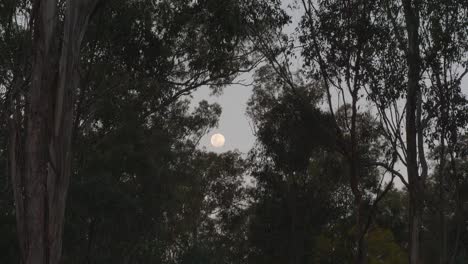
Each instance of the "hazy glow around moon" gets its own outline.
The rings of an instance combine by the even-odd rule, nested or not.
[[[220,147],[224,146],[225,141],[225,137],[221,134],[217,133],[213,135],[212,134],[211,141],[211,145],[214,147]]]

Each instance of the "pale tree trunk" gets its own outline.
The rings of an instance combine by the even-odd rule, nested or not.
[[[403,0],[403,4],[408,38],[408,46],[407,55],[408,73],[406,121],[407,160],[407,169],[409,188],[409,264],[420,264],[420,234],[422,209],[421,202],[422,181],[419,176],[418,167],[418,123],[417,109],[420,102],[420,95],[421,91],[419,86],[421,66],[420,65],[419,34],[419,13],[417,0]],[[419,153],[420,159],[424,157],[424,153]],[[419,142],[420,150],[423,143]]]
[[[74,94],[78,84],[78,69],[80,45],[91,13],[95,8],[97,0],[68,0],[66,8],[66,15],[63,34],[58,32],[58,0],[37,0],[32,3],[33,11],[31,22],[33,35],[33,64],[31,85],[27,99],[27,106],[24,110],[25,125],[21,125],[21,110],[15,112],[11,121],[10,142],[10,172],[12,179],[16,209],[17,226],[21,255],[21,262],[25,264],[55,264],[60,263],[62,247],[62,238],[66,198],[71,171],[72,151],[71,144],[74,109]]]

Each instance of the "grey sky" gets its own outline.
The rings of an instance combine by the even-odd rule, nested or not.
[[[193,99],[192,104],[195,105],[202,100],[206,100],[211,103],[218,103],[222,108],[222,114],[219,121],[219,126],[211,131],[200,140],[200,147],[204,147],[209,151],[217,152],[218,153],[236,149],[243,153],[247,153],[253,146],[255,139],[253,132],[249,124],[249,119],[245,113],[247,102],[252,93],[252,87],[250,87],[239,85],[232,85],[225,88],[221,96],[210,96],[210,89],[207,87],[203,87],[197,90],[193,95]],[[218,148],[212,147],[210,143],[210,136],[216,133],[220,133],[224,135],[226,140],[224,147]],[[251,74],[241,77],[252,80]]]
[[[238,150],[243,153],[247,153],[253,146],[255,142],[255,138],[249,118],[246,115],[247,102],[252,94],[253,86],[231,85],[224,89],[222,95],[218,96],[210,96],[210,91],[208,87],[203,87],[193,93],[192,105],[197,105],[199,101],[206,100],[211,103],[217,103],[221,105],[222,109],[222,115],[221,115],[218,128],[211,131],[200,140],[200,147],[205,148],[209,151],[219,153],[231,150]],[[289,12],[292,18],[292,24],[285,29],[289,34],[294,30],[301,16],[297,9],[293,10],[290,5],[296,0],[283,0],[282,7]],[[220,133],[224,135],[226,140],[224,147],[218,148],[211,147],[210,138],[214,133]],[[238,77],[245,83],[251,83],[253,72]]]

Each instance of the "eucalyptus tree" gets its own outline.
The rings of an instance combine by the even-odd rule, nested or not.
[[[251,154],[253,165],[252,172],[258,186],[254,196],[254,214],[251,226],[251,241],[253,250],[250,255],[251,262],[298,263],[306,262],[319,263],[334,263],[339,260],[348,262],[354,258],[354,246],[355,236],[347,236],[356,232],[353,219],[356,215],[352,192],[348,182],[350,176],[348,155],[342,149],[342,143],[347,141],[336,134],[336,125],[347,132],[346,123],[350,121],[345,107],[338,109],[334,117],[319,106],[326,92],[315,80],[308,81],[304,73],[300,72],[291,76],[294,85],[284,80],[275,66],[266,65],[257,71],[254,83],[254,93],[249,102],[248,113],[252,119],[258,140],[256,147]],[[380,154],[381,146],[377,144],[379,135],[375,120],[367,113],[358,113],[356,120],[357,146],[356,150],[362,163],[374,161]],[[362,196],[366,211],[375,211],[374,196],[380,201],[385,193],[381,193],[382,182],[378,183],[378,173],[375,167],[361,167],[361,188],[367,192]],[[363,221],[366,230],[373,226],[370,212]],[[334,240],[335,253],[329,253],[326,244],[328,240]],[[272,222],[272,215],[279,211],[285,211]],[[334,254],[333,260],[323,256],[326,254]],[[266,220],[267,224],[266,229],[261,226]],[[338,232],[342,234],[331,234]]]
[[[410,263],[421,263],[420,252],[420,245],[422,221],[421,217],[427,192],[426,187],[429,170],[426,152],[433,145],[429,142],[439,142],[443,146],[438,150],[445,152],[445,144],[453,145],[460,132],[466,125],[466,117],[464,113],[467,106],[466,100],[460,89],[460,82],[466,74],[466,31],[463,26],[466,22],[467,6],[463,1],[414,1],[388,2],[384,1],[381,10],[382,23],[389,26],[387,41],[376,58],[377,69],[370,90],[370,97],[378,109],[386,135],[397,143],[395,155],[407,168],[408,181],[404,183],[409,191],[409,225],[410,229],[409,240]],[[440,247],[444,248],[445,241],[443,228],[441,228]],[[442,249],[439,263],[447,263],[447,257]],[[442,155],[440,161],[442,168],[446,155]],[[443,191],[439,190],[439,195],[444,196]],[[441,220],[444,211],[441,206]]]
[[[148,122],[156,113],[181,96],[202,85],[220,86],[230,82],[237,73],[248,67],[251,50],[247,50],[245,25],[250,22],[244,16],[256,2],[230,1],[172,1],[103,1],[95,0],[79,1],[36,0],[2,2],[2,11],[8,11],[2,18],[2,52],[10,53],[16,52],[17,56],[10,57],[10,63],[2,65],[2,84],[5,89],[2,95],[5,108],[2,114],[8,118],[10,126],[9,141],[9,173],[13,183],[18,234],[22,263],[59,263],[61,256],[63,225],[67,193],[71,175],[74,155],[73,139],[80,129],[88,128],[101,122],[93,118],[96,102],[102,102],[112,88],[123,89],[130,83],[139,84],[136,91],[129,92],[145,95],[147,100],[141,103],[146,107],[143,114]],[[121,18],[116,29],[109,22],[116,22],[115,18]],[[11,42],[13,36],[18,36],[17,42]],[[29,55],[33,58],[31,62],[27,59]]]
[[[440,243],[439,263],[448,263],[449,259],[453,259],[457,252],[449,252],[448,242],[450,239],[447,232],[448,226],[447,207],[451,200],[457,200],[456,196],[451,196],[447,188],[450,184],[456,191],[457,185],[456,174],[443,170],[457,154],[457,146],[463,146],[463,134],[468,127],[468,100],[461,90],[461,82],[468,72],[468,33],[465,28],[468,15],[468,4],[457,1],[431,1],[421,12],[424,18],[421,23],[421,29],[423,38],[421,45],[425,69],[425,75],[427,80],[426,99],[422,106],[426,113],[423,117],[423,121],[429,141],[429,147],[433,152],[438,151],[434,158],[438,161],[437,169],[438,185],[437,195],[438,199],[439,225],[438,235]]]
[[[80,47],[90,16],[94,11],[98,1],[68,1],[62,8],[56,0],[26,2],[24,7],[30,9],[29,16],[20,16],[19,20],[29,20],[29,32],[32,43],[32,55],[31,72],[27,75],[30,80],[28,92],[19,96],[18,85],[9,90],[10,126],[9,147],[10,157],[9,168],[12,181],[16,208],[17,230],[23,263],[58,263],[61,257],[62,235],[66,196],[71,169],[72,154],[71,142],[73,122],[73,111],[74,93],[79,82],[77,70],[80,58]],[[15,23],[18,14],[14,11],[10,23]],[[25,82],[20,76],[15,76],[12,71],[11,76]],[[60,10],[65,17],[58,18]],[[63,22],[59,28],[59,20]]]
[[[339,79],[353,77],[358,80],[363,93],[368,95],[381,120],[382,131],[390,147],[384,161],[375,163],[399,177],[409,191],[410,263],[419,263],[421,217],[426,194],[425,185],[429,169],[426,155],[428,138],[440,140],[444,143],[450,137],[452,142],[466,125],[465,116],[466,101],[460,90],[460,82],[466,74],[466,31],[464,26],[466,18],[466,4],[461,1],[440,2],[436,1],[404,1],[398,2],[380,1],[353,1],[349,2],[333,1],[302,1],[303,7],[309,15],[302,27],[306,29],[302,42],[307,44],[305,48],[306,61],[316,69],[314,73],[321,77],[325,87],[338,87],[338,95],[343,94],[342,86],[347,87],[350,83]],[[398,161],[405,165],[408,180],[392,166]],[[440,258],[442,263],[446,262],[446,253],[442,252]],[[441,227],[441,249],[445,240]],[[353,90],[348,88],[351,100],[355,101],[352,95]],[[356,31],[361,38],[351,38]],[[364,43],[363,50],[359,49],[360,43]],[[444,219],[442,210],[440,218]],[[439,195],[443,196],[442,188]],[[328,105],[334,104],[329,100]]]
[[[384,40],[384,35],[374,34],[384,29],[374,18],[379,6],[373,1],[353,1],[349,2],[335,1],[298,1],[303,12],[303,16],[296,33],[287,35],[281,26],[277,26],[275,30],[263,32],[253,32],[255,43],[277,75],[294,94],[297,89],[294,76],[294,65],[297,61],[304,62],[303,72],[307,73],[308,80],[324,85],[325,103],[334,121],[334,131],[338,149],[346,158],[349,168],[349,184],[354,196],[356,223],[357,227],[355,237],[357,247],[356,261],[362,263],[366,260],[365,244],[368,222],[368,217],[374,209],[367,211],[365,182],[369,180],[364,177],[365,171],[379,166],[384,167],[383,179],[386,171],[391,171],[392,181],[384,189],[388,191],[393,182],[393,178],[398,177],[402,178],[401,174],[395,174],[393,168],[395,161],[385,162],[376,162],[377,155],[371,160],[367,160],[362,154],[359,142],[363,142],[358,126],[360,116],[367,114],[359,109],[364,103],[363,97],[366,93],[372,78],[374,57]],[[390,155],[395,142],[380,145]],[[382,197],[377,197],[371,207],[375,208]],[[386,138],[375,139],[375,144]]]
[[[294,90],[280,78],[272,66],[265,66],[256,71],[254,91],[248,105],[248,113],[253,122],[258,140],[254,149],[250,154],[252,175],[257,186],[252,191],[251,219],[249,223],[249,244],[248,263],[314,263],[317,249],[316,239],[328,225],[333,225],[334,218],[345,214],[348,201],[339,194],[347,192],[343,188],[344,171],[342,158],[334,148],[335,138],[330,117],[321,111],[317,106],[322,94],[318,86],[302,83],[296,79]]]
[[[308,73],[309,78],[322,83],[326,92],[326,104],[330,113],[335,121],[335,129],[339,145],[349,164],[349,184],[353,193],[356,221],[356,250],[355,259],[356,263],[363,263],[367,262],[366,237],[368,226],[368,218],[372,219],[372,210],[367,210],[365,198],[365,170],[377,166],[384,166],[386,171],[391,171],[391,180],[382,193],[376,198],[371,207],[375,208],[379,202],[392,185],[395,175],[393,171],[394,161],[377,162],[376,159],[382,155],[376,155],[373,160],[367,160],[359,149],[363,139],[358,127],[359,118],[364,112],[359,109],[365,105],[364,96],[372,80],[374,69],[374,59],[385,36],[378,32],[385,31],[385,27],[379,23],[378,17],[379,6],[376,1],[317,1],[301,1],[301,6],[304,13],[299,26],[299,41],[302,45],[301,53],[305,63],[304,68]],[[388,144],[381,144],[386,152],[392,151],[393,141]],[[375,142],[383,140],[388,142],[384,137]]]
[[[102,262],[137,263],[150,261],[154,263],[182,263],[204,261],[231,263],[242,246],[235,241],[239,239],[237,229],[242,221],[238,225],[235,218],[240,217],[244,193],[242,183],[243,162],[238,153],[213,154],[196,149],[196,145],[204,131],[216,123],[219,116],[219,108],[202,103],[192,114],[189,110],[189,101],[173,103],[165,116],[157,117],[161,121],[149,126],[132,122],[141,110],[130,103],[124,108],[130,113],[124,118],[116,114],[112,119],[122,127],[112,132],[103,127],[90,130],[81,141],[75,174],[72,179],[64,242],[64,259],[65,263]]]

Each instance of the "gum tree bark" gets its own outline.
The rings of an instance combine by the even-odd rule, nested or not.
[[[421,206],[422,178],[419,177],[418,164],[418,153],[422,166],[425,161],[424,155],[423,142],[421,143],[422,127],[417,128],[420,123],[421,116],[417,113],[421,103],[420,77],[421,67],[420,63],[421,61],[419,46],[419,13],[417,0],[403,0],[403,5],[408,39],[407,56],[408,76],[407,93],[406,130],[407,152],[407,171],[409,187],[409,231],[410,235],[409,244],[409,260],[410,264],[420,264],[420,236],[421,218],[422,210]]]
[[[71,144],[74,109],[74,95],[79,81],[78,74],[79,54],[81,42],[91,14],[96,6],[98,0],[67,0],[63,32],[59,32],[58,0],[36,0],[32,2],[33,10],[31,21],[33,48],[33,64],[31,83],[26,100],[26,106],[22,112],[19,98],[13,108],[20,109],[15,111],[10,120],[10,172],[13,184],[18,234],[21,254],[21,262],[27,264],[60,264],[65,205],[71,171],[72,149]]]

